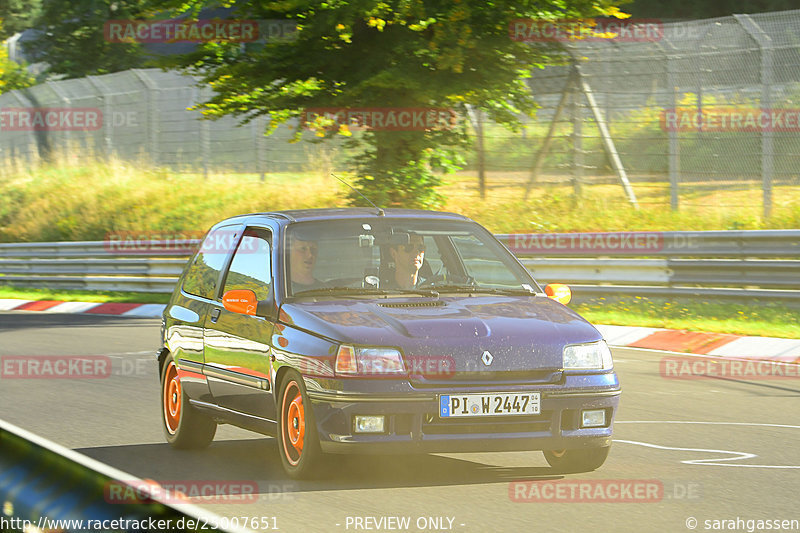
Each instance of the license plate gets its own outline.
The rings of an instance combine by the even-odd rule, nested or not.
[[[463,394],[439,395],[440,410],[438,415],[442,418],[520,415],[540,415],[540,393],[535,391],[530,393],[497,393]]]

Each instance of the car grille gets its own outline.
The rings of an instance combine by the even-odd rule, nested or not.
[[[408,308],[431,307],[440,307],[445,305],[445,303],[439,300],[433,301],[407,302],[382,303],[378,304],[380,307],[389,308]]]
[[[462,387],[467,386],[471,387],[490,386],[495,387],[499,384],[556,384],[561,382],[563,374],[560,370],[548,369],[544,370],[504,371],[482,371],[456,372],[451,375],[435,376],[428,378],[424,376],[411,376],[410,383],[416,388],[450,387],[455,386]]]
[[[429,414],[422,420],[422,434],[435,435],[446,435],[493,433],[525,433],[550,431],[552,415],[550,411],[543,411],[540,415],[528,416],[492,417],[440,419],[436,414]]]

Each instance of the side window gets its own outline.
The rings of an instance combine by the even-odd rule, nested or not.
[[[519,287],[521,282],[494,251],[489,249],[486,244],[473,235],[467,236],[455,236],[450,239],[460,255],[468,275],[472,276],[479,285],[484,285],[506,287]]]
[[[425,236],[424,238],[425,252],[423,265],[420,269],[420,275],[424,278],[430,278],[444,273],[443,266],[443,261],[436,240],[431,236]]]
[[[225,226],[216,229],[208,234],[202,243],[199,250],[195,256],[192,264],[183,281],[183,290],[190,294],[214,300],[217,279],[227,256],[238,236],[237,226]]]
[[[235,253],[225,280],[224,292],[235,289],[249,289],[255,292],[257,300],[264,300],[268,298],[271,281],[271,234],[268,230],[260,228],[248,228],[244,233]]]

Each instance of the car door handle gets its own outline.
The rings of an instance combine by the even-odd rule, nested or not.
[[[211,316],[211,321],[212,323],[216,323],[219,317],[221,312],[220,308],[216,308],[212,311]]]

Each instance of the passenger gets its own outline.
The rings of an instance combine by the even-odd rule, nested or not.
[[[395,266],[394,276],[390,279],[390,285],[396,288],[405,289],[411,289],[417,286],[422,280],[419,276],[419,271],[424,262],[425,246],[423,236],[416,234],[409,234],[409,244],[395,245],[390,247],[389,251]]]

